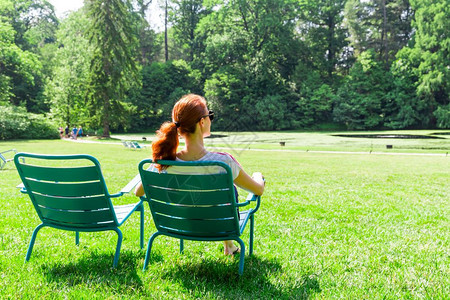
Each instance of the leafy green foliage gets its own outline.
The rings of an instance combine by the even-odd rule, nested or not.
[[[415,29],[414,42],[412,46],[404,48],[399,54],[399,58],[403,64],[407,65],[410,76],[415,78],[414,86],[416,87],[416,93],[418,98],[426,103],[428,124],[443,127],[448,127],[448,117],[445,113],[450,102],[450,71],[448,67],[450,64],[450,58],[449,54],[450,46],[450,37],[449,33],[450,21],[448,17],[450,10],[448,2],[444,0],[434,1],[425,0],[421,1],[414,0],[410,2],[416,11],[413,25]],[[430,111],[435,113],[430,115]]]
[[[299,100],[297,101],[295,110],[298,123],[301,127],[313,127],[318,123],[328,122],[331,120],[332,108],[334,97],[334,92],[331,86],[323,83],[320,72],[312,70],[303,64],[299,63],[292,78],[295,83],[295,91]]]
[[[78,12],[70,14],[60,22],[56,19],[52,5],[45,0],[0,0],[0,105],[12,104],[26,107],[29,112],[44,112],[59,123],[76,123],[92,129],[103,127],[102,131],[107,137],[111,129],[121,131],[154,129],[161,122],[168,119],[173,102],[182,95],[189,92],[205,95],[212,108],[218,112],[217,126],[221,129],[236,130],[270,130],[304,128],[320,128],[324,123],[329,128],[363,129],[449,128],[448,109],[450,104],[449,35],[449,7],[446,0],[253,0],[166,0],[157,4],[169,10],[165,12],[167,31],[156,33],[147,14],[152,0],[89,0]]]
[[[197,25],[203,17],[209,13],[203,5],[203,0],[172,0],[172,8],[169,16],[169,20],[173,26],[173,32],[172,36],[176,45],[181,48],[179,58],[182,58],[188,61],[192,61],[194,59],[194,55],[199,53],[199,40],[196,35],[196,31]]]
[[[26,109],[9,105],[7,106],[0,106],[0,115],[2,116],[0,119],[0,140],[19,139],[55,139],[59,138],[59,134],[57,130],[57,126],[42,115],[27,113]]]
[[[406,60],[402,58],[404,52],[403,50],[397,55],[398,59],[392,64],[391,69],[392,78],[391,87],[386,95],[386,102],[383,108],[385,116],[385,126],[391,128],[397,129],[406,128],[424,128],[428,127],[430,123],[429,108],[429,104],[425,100],[420,98],[416,94],[415,82],[417,81],[416,77],[412,74],[411,70],[408,65],[407,58]]]
[[[343,20],[344,16],[343,12],[346,0],[301,0],[299,3],[301,7],[299,11],[301,15],[299,22],[299,28],[305,37],[306,51],[308,55],[307,58],[301,58],[304,62],[308,61],[309,65],[313,66],[313,70],[319,70],[326,83],[333,84],[333,76],[337,67],[341,64],[345,63],[344,59],[340,58],[344,48],[347,44],[346,37],[346,30],[343,25]]]
[[[0,81],[9,81],[9,86],[7,95],[9,102],[15,105],[25,105],[30,112],[47,112],[49,108],[43,94],[45,81],[50,75],[49,59],[42,59],[44,55],[46,46],[55,42],[55,33],[58,22],[54,13],[53,6],[44,0],[19,0],[15,1],[7,0],[2,0],[0,3],[0,23],[6,22],[10,32],[7,39],[9,44],[13,43],[13,47],[5,45],[0,45],[0,52],[4,52],[0,64],[4,63],[4,67],[0,67],[0,77],[4,77]],[[13,35],[12,41],[11,34]]]
[[[85,128],[96,124],[92,121],[90,110],[93,108],[87,103],[88,95],[88,77],[90,61],[93,55],[93,50],[88,41],[87,36],[88,19],[82,10],[69,15],[61,24],[57,33],[57,37],[60,47],[56,49],[54,57],[53,74],[46,87],[46,95],[51,101],[51,113],[53,118],[62,122],[67,125],[82,124]]]
[[[137,33],[131,21],[130,4],[128,1],[116,0],[102,1],[98,0],[90,0],[86,2],[87,4],[87,13],[90,20],[89,30],[88,28],[89,42],[93,48],[93,56],[91,57],[90,68],[88,76],[89,80],[90,96],[94,109],[93,114],[100,122],[103,127],[103,136],[109,136],[110,129],[110,125],[116,126],[123,123],[123,117],[127,112],[127,107],[122,104],[121,100],[123,100],[125,91],[132,86],[139,86],[139,81],[137,75],[138,71],[135,60],[136,53],[133,50],[137,48],[136,35]]]
[[[201,94],[199,73],[192,70],[188,64],[182,60],[177,60],[164,63],[155,62],[147,66],[142,69],[142,89],[136,93],[130,93],[128,100],[134,108],[131,118],[130,126],[130,130],[137,131],[142,131],[151,127],[156,128],[163,122],[171,119],[171,111],[174,104],[181,96],[190,93],[194,93]]]
[[[440,106],[436,109],[434,113],[433,113],[436,118],[437,127],[442,128],[450,128],[450,104],[449,104],[445,106]]]
[[[199,30],[201,36],[208,36],[205,40],[205,51],[200,64],[205,71],[205,94],[214,109],[218,111],[224,117],[216,123],[218,127],[234,130],[245,130],[254,129],[259,130],[288,128],[292,126],[294,101],[292,89],[286,84],[285,78],[293,73],[293,68],[299,43],[294,37],[293,30],[296,10],[295,3],[289,0],[279,1],[266,0],[254,1],[240,1],[210,3],[211,8],[215,5],[219,5],[220,9],[216,10],[200,21]]]
[[[357,55],[372,48],[377,54],[377,59],[384,62],[385,69],[388,69],[389,65],[395,58],[396,53],[405,46],[409,42],[412,31],[411,22],[414,16],[414,12],[410,5],[410,1],[398,0],[373,0],[369,1],[347,0],[345,8],[345,13],[346,17],[345,24],[350,34],[349,37],[351,44]]]
[[[362,53],[358,60],[352,68],[349,75],[342,86],[337,91],[333,113],[335,121],[345,123],[350,130],[369,128],[371,129],[379,127],[383,124],[383,115],[382,110],[383,104],[386,100],[386,93],[389,88],[388,84],[391,82],[389,73],[384,71],[382,64],[374,59],[374,51],[368,51]]]
[[[42,65],[39,60],[37,55],[29,51],[21,49],[15,42],[17,33],[12,24],[14,11],[13,3],[7,0],[2,0],[0,3],[0,11],[1,15],[0,20],[0,104],[11,103],[17,105],[24,104],[30,107],[32,102],[31,95],[36,96],[36,92],[35,88],[37,79],[41,74]]]

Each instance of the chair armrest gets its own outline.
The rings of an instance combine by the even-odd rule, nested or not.
[[[21,190],[19,191],[22,193],[27,193],[27,191],[23,183],[20,183],[20,184],[15,187]]]
[[[252,193],[249,193],[247,197],[246,201],[257,201],[261,196],[256,195]]]
[[[111,194],[109,196],[110,198],[114,198],[122,196],[124,193],[120,192],[117,192],[119,193]]]
[[[247,197],[245,202],[241,203],[237,203],[236,206],[239,207],[246,206],[250,204],[250,202],[255,201],[257,201],[255,208],[253,208],[251,212],[252,214],[256,212],[259,208],[260,204],[261,196],[256,195],[252,193],[249,193]]]
[[[140,174],[137,174],[125,187],[124,186],[120,192],[123,193],[121,194],[128,193],[134,189],[141,181]]]
[[[128,193],[141,181],[140,178],[140,174],[137,174],[126,186],[122,188],[120,192],[113,194],[110,195],[111,198],[119,197],[123,195],[124,194]]]

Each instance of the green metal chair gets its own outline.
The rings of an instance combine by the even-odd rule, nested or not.
[[[138,142],[134,141],[131,141],[132,147],[136,149],[142,149],[146,146],[141,146]]]
[[[8,150],[0,152],[0,170],[3,169],[7,162],[13,161],[15,153],[16,154],[17,154],[17,150],[15,149],[12,149]]]
[[[202,173],[207,173],[211,170],[224,169],[225,173],[194,175],[188,175],[161,173],[148,170],[143,166],[153,162],[149,158],[140,162],[139,171],[146,196],[140,198],[144,201],[148,201],[157,231],[149,240],[144,265],[144,271],[148,265],[153,242],[157,236],[164,235],[180,239],[180,252],[183,252],[184,244],[183,240],[208,241],[236,240],[240,245],[239,276],[243,273],[245,254],[245,246],[240,237],[248,221],[250,221],[249,255],[253,254],[254,215],[260,205],[260,196],[249,194],[244,204],[236,202],[231,170],[228,165],[221,162],[195,162],[157,161],[162,165],[177,166],[178,170],[187,167],[192,170],[192,166],[209,169]],[[256,201],[256,206],[246,211],[241,211],[238,216],[237,208],[249,205],[251,201]]]
[[[27,153],[19,153],[13,158],[24,187],[20,191],[28,194],[42,223],[36,227],[33,233],[26,256],[26,261],[29,260],[38,231],[45,226],[49,227],[76,232],[76,244],[79,245],[79,232],[114,231],[118,234],[118,238],[114,260],[113,267],[117,267],[122,240],[122,233],[119,228],[135,210],[140,212],[140,247],[143,248],[144,217],[144,209],[142,200],[134,204],[114,206],[110,199],[121,196],[127,191],[122,191],[115,194],[109,194],[101,170],[99,162],[94,157],[87,155],[42,155]],[[21,162],[22,158],[27,158],[27,163]],[[127,188],[132,190],[129,183]]]

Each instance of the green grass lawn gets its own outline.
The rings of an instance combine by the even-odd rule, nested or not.
[[[358,132],[248,132],[242,132],[238,133],[230,132],[215,132],[211,138],[205,139],[205,144],[210,147],[229,148],[236,149],[286,150],[311,151],[340,151],[363,152],[408,153],[428,153],[445,154],[450,151],[450,131],[446,130],[422,130],[410,131],[404,130],[402,131]],[[387,136],[400,135],[406,136],[411,135],[416,135],[424,137],[434,137],[431,139],[409,139],[389,138],[343,137],[337,135],[352,135],[361,136],[366,134],[379,135]],[[117,134],[112,136],[119,140],[141,140],[144,136],[149,142],[156,136],[151,131],[150,133],[130,134]],[[387,149],[385,145],[392,145],[392,149]],[[279,142],[284,142],[286,146],[281,146]]]
[[[448,299],[450,295],[450,194],[450,156],[349,154],[282,151],[275,141],[288,135],[297,143],[294,149],[301,150],[310,142],[323,143],[325,150],[357,151],[363,141],[350,142],[346,148],[339,142],[326,144],[335,137],[310,133],[258,133],[259,139],[250,143],[250,148],[271,149],[278,151],[233,151],[235,156],[248,172],[261,171],[268,180],[262,206],[256,217],[256,224],[254,256],[246,258],[243,277],[238,276],[238,258],[224,257],[221,242],[186,242],[184,255],[179,254],[178,241],[160,236],[154,243],[152,259],[146,272],[142,272],[145,251],[139,249],[139,216],[134,214],[121,228],[124,238],[118,269],[111,269],[116,240],[116,233],[81,233],[80,246],[76,246],[74,234],[47,228],[40,231],[30,261],[24,264],[24,258],[32,232],[39,220],[28,197],[19,193],[15,186],[21,182],[12,162],[0,174],[0,198],[3,204],[0,213],[0,298],[87,298],[91,299],[168,298],[184,299],[203,298],[238,299],[242,298],[305,299],[396,299],[403,298]],[[45,153],[86,153],[95,156],[100,162],[110,192],[117,192],[136,174],[138,161],[150,156],[150,150],[130,150],[119,144],[94,144],[63,141],[15,141],[0,143],[0,151],[13,148],[26,152]],[[444,153],[448,147],[448,139],[433,141],[440,152],[432,149],[425,153]],[[155,230],[146,204],[146,240]],[[242,134],[228,142],[220,142],[223,146],[236,147]],[[416,143],[417,147],[426,148],[429,141],[402,141],[398,143]],[[121,198],[120,203],[135,202],[136,198],[130,195]],[[248,246],[248,227],[243,238]],[[273,143],[265,142],[271,135]]]

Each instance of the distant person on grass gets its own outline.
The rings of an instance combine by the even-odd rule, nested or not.
[[[64,138],[64,130],[62,126],[61,125],[58,129],[60,136],[61,140],[62,139]]]
[[[83,131],[82,126],[79,126],[77,133],[77,137],[78,136],[81,138],[83,134]]]
[[[211,122],[214,118],[214,112],[208,110],[206,102],[204,98],[195,94],[190,94],[181,98],[175,105],[172,111],[172,122],[167,122],[163,123],[157,133],[157,139],[152,143],[153,161],[164,160],[191,161],[220,161],[226,163],[231,169],[234,182],[236,185],[257,195],[262,195],[264,190],[264,180],[262,174],[258,172],[254,173],[251,177],[244,171],[239,163],[228,153],[210,152],[205,149],[203,138],[211,135]],[[240,249],[234,245],[233,241],[229,240],[224,242],[224,255],[232,255],[240,252]],[[153,164],[149,169],[155,172],[162,172],[177,173],[176,166],[169,167]],[[140,184],[136,187],[135,194],[140,197],[145,194],[142,184]],[[181,151],[177,152],[179,141],[179,134],[185,141],[185,147]]]
[[[76,126],[74,125],[73,129],[72,130],[72,138],[76,140],[77,138],[77,134],[78,130]]]

